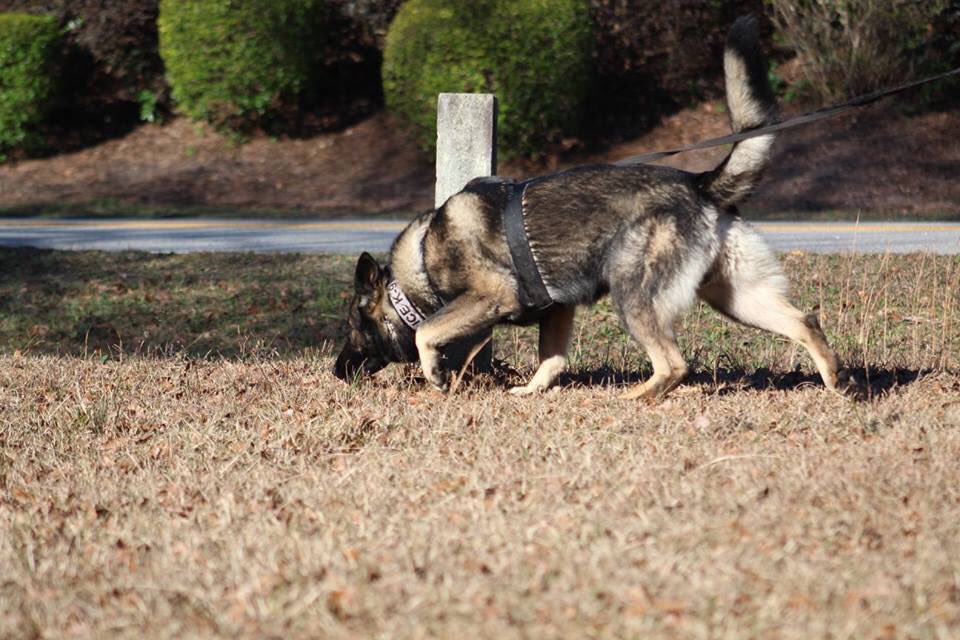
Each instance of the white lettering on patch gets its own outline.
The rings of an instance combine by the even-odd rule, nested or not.
[[[424,322],[426,318],[406,296],[403,292],[398,282],[394,280],[387,286],[389,300],[402,321],[411,329],[416,330],[418,326]]]

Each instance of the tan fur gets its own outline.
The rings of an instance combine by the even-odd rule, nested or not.
[[[649,265],[667,253],[675,250],[678,240],[675,226],[668,223],[657,225],[651,232],[648,242],[644,258],[648,265]]]
[[[686,376],[688,369],[671,330],[668,332],[658,328],[655,324],[643,325],[643,330],[635,335],[644,347],[649,355],[654,371],[653,375],[644,382],[635,386],[620,396],[627,400],[642,399],[648,401],[653,401],[664,395],[681,383]]]
[[[395,279],[404,283],[407,295],[414,295],[427,300],[432,297],[429,281],[423,267],[422,243],[429,226],[432,216],[421,219],[415,220],[400,234],[395,243],[395,257],[391,265]]]
[[[763,122],[767,114],[763,105],[759,104],[749,89],[749,79],[746,64],[743,58],[732,50],[727,50],[724,55],[724,66],[727,100],[731,117],[733,128],[739,130],[757,125]]]
[[[575,307],[562,305],[557,307],[540,321],[539,328],[539,358],[540,366],[531,380],[524,386],[511,388],[510,393],[516,395],[528,395],[547,390],[555,384],[559,375],[566,370],[566,353],[572,331],[575,312]]]
[[[476,195],[468,193],[460,193],[451,197],[445,206],[446,214],[451,223],[452,229],[457,237],[465,239],[481,237],[487,231],[475,213],[479,205],[479,199]]]
[[[757,232],[740,219],[725,221],[725,242],[716,265],[697,293],[723,314],[741,323],[785,336],[805,347],[816,365],[826,386],[837,390],[839,363],[838,359],[828,344],[815,316],[806,315],[791,304],[787,298],[788,283],[779,263]]]
[[[483,295],[471,293],[459,297],[423,323],[416,332],[415,339],[423,372],[428,381],[435,386],[443,390],[448,389],[448,371],[441,366],[440,348],[466,336],[473,334],[490,326],[499,316],[501,309],[515,303],[512,295],[498,298],[494,295]]]

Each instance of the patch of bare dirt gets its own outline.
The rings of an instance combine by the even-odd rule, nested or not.
[[[0,167],[0,207],[43,207],[58,203],[82,204],[106,199],[136,205],[291,211],[295,212],[341,213],[407,211],[427,207],[432,201],[432,166],[393,118],[383,112],[342,131],[304,139],[272,139],[263,137],[241,144],[180,117],[165,125],[145,125],[121,138],[81,151],[38,160],[29,160]]]
[[[179,118],[165,125],[145,125],[122,137],[79,152],[0,166],[0,208],[28,213],[55,206],[107,201],[134,207],[220,208],[232,211],[276,211],[297,214],[341,215],[417,211],[431,207],[434,175],[432,161],[394,119],[382,112],[346,130],[305,139],[255,139],[243,145]],[[897,214],[957,214],[960,201],[960,114],[957,110],[908,116],[886,103],[836,120],[781,133],[769,172],[749,206],[751,213],[839,210]],[[575,153],[537,165],[509,163],[500,168],[502,174],[524,177],[587,162],[605,162],[652,150],[674,147],[730,132],[720,103],[707,103],[672,115],[648,134],[597,153]],[[663,163],[694,171],[710,169],[722,159],[726,149],[720,148],[674,156]]]

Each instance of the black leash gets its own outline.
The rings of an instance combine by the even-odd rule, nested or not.
[[[737,142],[833,117],[867,105],[886,97],[898,94],[920,86],[960,74],[960,67],[947,72],[904,84],[893,88],[881,90],[856,97],[843,103],[791,118],[758,128],[750,129],[722,137],[705,140],[697,143],[663,151],[653,152],[632,156],[618,161],[613,164],[620,166],[643,163],[694,150],[709,148]]]

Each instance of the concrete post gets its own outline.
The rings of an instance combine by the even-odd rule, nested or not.
[[[497,108],[496,97],[491,94],[456,94],[444,93],[439,95],[437,114],[437,141],[435,206],[439,208],[448,198],[461,190],[472,178],[495,175],[497,170],[496,149],[496,132]],[[473,346],[492,335],[492,331],[484,331],[471,337],[467,340],[450,346],[445,351],[450,369],[459,371]],[[493,347],[491,341],[475,357],[472,367],[473,372],[491,372]]]
[[[459,192],[472,178],[495,175],[497,170],[496,151],[496,97],[491,94],[454,94],[444,93],[439,95],[437,115],[437,141],[435,207],[439,207],[452,195]]]

